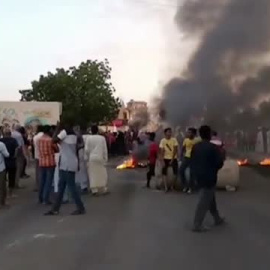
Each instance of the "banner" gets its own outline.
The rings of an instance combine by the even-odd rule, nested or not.
[[[33,127],[39,125],[54,125],[60,120],[60,116],[62,112],[62,107],[61,103],[55,102],[0,102],[0,125],[3,126],[12,128],[17,124],[27,127]]]

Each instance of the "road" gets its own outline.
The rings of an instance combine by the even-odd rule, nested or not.
[[[73,209],[71,205],[65,205],[59,217],[45,217],[41,214],[48,208],[36,204],[36,194],[31,191],[29,184],[27,189],[21,192],[19,198],[12,202],[12,208],[0,212],[0,270],[7,270],[101,270],[155,270],[175,269],[194,270],[237,270],[265,270],[269,270],[270,263],[270,180],[253,169],[247,168],[241,168],[241,188],[237,193],[217,192],[219,208],[229,221],[225,227],[213,228],[210,232],[203,234],[193,234],[190,230],[194,210],[197,200],[197,195],[190,196],[177,193],[166,194],[159,192],[143,189],[144,174],[142,170],[115,171],[113,163],[109,169],[111,194],[105,197],[94,198],[89,196],[84,196],[87,209],[87,215],[78,217],[68,216]],[[212,222],[209,216],[207,223]]]

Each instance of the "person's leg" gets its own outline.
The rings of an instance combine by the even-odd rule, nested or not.
[[[176,189],[176,185],[178,172],[178,163],[177,159],[174,159],[172,163],[172,167],[174,176],[173,183],[173,187],[171,188]]]
[[[196,231],[197,229],[198,231],[202,229],[202,225],[206,214],[207,212],[210,208],[211,201],[213,200],[213,190],[211,189],[204,188],[200,190],[199,200],[195,214],[194,223],[194,227],[192,228]]]
[[[54,212],[58,212],[60,209],[62,202],[64,194],[66,188],[67,180],[67,172],[62,170],[60,170],[59,173],[59,188],[57,198],[52,211]]]
[[[183,158],[180,168],[180,177],[183,189],[185,190],[188,189],[188,184],[187,182],[185,172],[186,174],[186,170],[188,167],[188,162],[186,158]]]
[[[155,174],[155,165],[153,164],[149,164],[149,166],[147,174],[147,188],[150,188],[150,183],[152,176],[156,175]]]
[[[46,177],[47,173],[46,168],[40,168],[40,179],[38,196],[39,198],[39,203],[44,203],[44,193],[46,181]]]
[[[55,168],[53,167],[49,167],[51,168],[46,168],[46,180],[44,190],[44,201],[46,204],[50,204],[50,195],[52,190],[52,186],[54,175]]]
[[[15,167],[13,168],[8,168],[7,173],[8,171],[8,181],[9,191],[9,195],[12,196],[13,194],[13,193],[15,186],[16,173],[16,169]]]
[[[189,170],[189,177],[188,182],[186,179],[186,187],[187,187],[189,192],[191,192],[195,189],[195,185],[194,180],[193,171],[191,167],[191,159],[189,158],[185,158],[185,171],[184,176],[185,174],[185,180],[186,178],[186,173],[188,168]]]
[[[39,186],[39,181],[40,183],[39,177],[40,179],[40,173],[39,160],[37,159],[35,159],[35,181],[36,185],[35,190],[38,190]]]
[[[3,206],[6,204],[6,173],[7,172],[3,171],[1,172],[0,173],[0,205]]]
[[[26,174],[27,160],[23,155],[22,165],[21,178],[24,178],[29,176]]]
[[[164,166],[162,170],[162,179],[164,184],[165,192],[168,192],[168,178],[167,180],[168,169],[170,164],[170,160],[166,160],[165,158],[164,162]]]
[[[210,204],[210,212],[213,217],[215,224],[218,225],[222,223],[223,221],[224,223],[224,219],[221,218],[219,212],[217,208],[215,193],[215,190],[213,190],[213,195],[212,200]]]
[[[67,185],[71,194],[72,197],[77,207],[78,213],[80,212],[81,213],[85,212],[85,208],[81,200],[80,195],[76,186],[75,179],[75,173],[73,172],[68,172],[67,177]]]

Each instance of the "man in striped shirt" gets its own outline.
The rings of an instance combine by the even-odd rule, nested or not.
[[[58,148],[56,144],[54,143],[50,133],[52,131],[51,130],[50,126],[44,126],[43,130],[44,134],[43,135],[38,141],[39,160],[40,174],[39,198],[39,202],[45,204],[51,204],[50,199],[50,192],[51,192],[54,175],[55,168],[56,166],[55,157],[55,153],[58,152]]]

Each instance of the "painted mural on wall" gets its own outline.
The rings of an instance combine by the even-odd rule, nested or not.
[[[14,126],[19,124],[24,126],[28,129],[34,128],[39,125],[44,125],[48,124],[51,125],[55,124],[59,121],[61,113],[61,104],[56,102],[0,102],[0,125],[5,127],[14,128]]]

